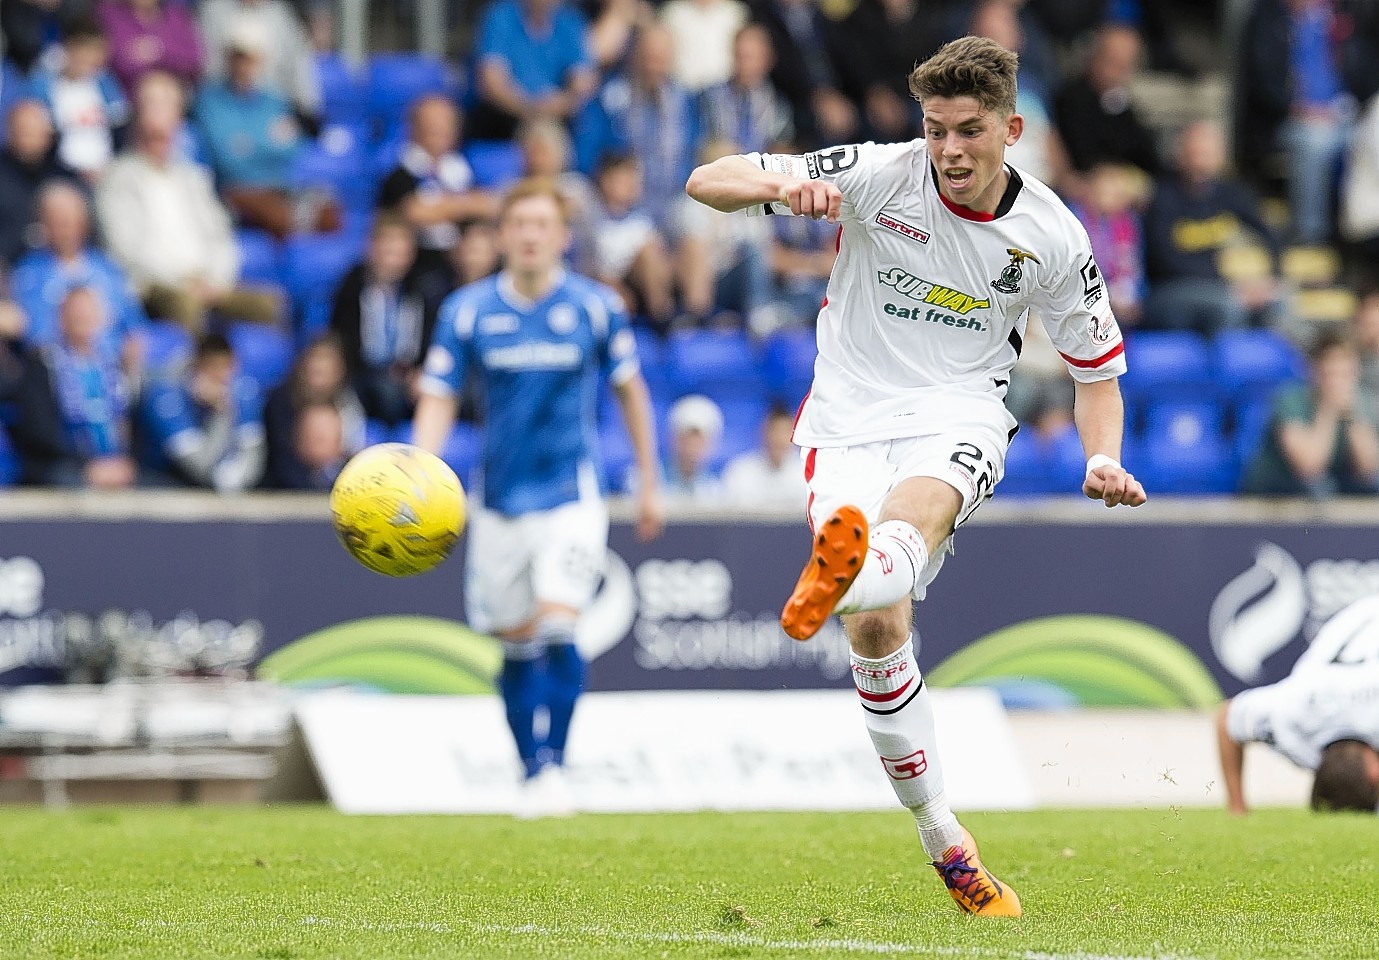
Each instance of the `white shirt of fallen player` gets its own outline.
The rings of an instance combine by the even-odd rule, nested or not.
[[[1107,381],[1125,372],[1124,347],[1086,232],[1060,199],[1046,185],[1008,165],[1009,184],[994,215],[978,214],[941,197],[923,140],[903,143],[846,145],[806,155],[747,155],[764,170],[799,178],[832,180],[842,195],[838,257],[818,319],[818,355],[813,388],[800,413],[794,440],[804,448],[834,447],[942,433],[965,421],[996,425],[1007,435],[1017,426],[1002,402],[1031,317],[1038,316],[1076,381]],[[790,214],[786,206],[773,202],[748,213]]]
[[[1226,730],[1236,743],[1262,742],[1268,744],[1302,768],[1316,770],[1326,745],[1342,739],[1360,740],[1379,750],[1379,596],[1358,600],[1335,615],[1321,629],[1285,679],[1274,684],[1245,691],[1232,699],[1226,709]]]

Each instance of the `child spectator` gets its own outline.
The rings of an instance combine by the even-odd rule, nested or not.
[[[310,401],[297,412],[293,433],[293,457],[298,470],[285,479],[279,489],[328,492],[350,456],[344,444],[342,417],[337,407],[328,401]]]
[[[93,182],[100,178],[113,157],[117,137],[130,120],[129,106],[119,85],[107,68],[109,46],[100,25],[93,20],[82,18],[69,25],[64,34],[62,65],[58,71],[41,71],[34,79],[34,92],[46,105],[53,119],[58,141],[58,159]]]
[[[225,493],[239,493],[254,487],[263,475],[265,459],[264,427],[260,419],[260,399],[252,381],[238,376],[238,363],[229,341],[217,332],[199,337],[191,362],[182,377],[153,384],[144,397],[141,414],[146,440],[144,463],[149,469],[171,475],[184,484]]]
[[[568,205],[571,245],[567,258],[579,272],[593,275],[596,270],[594,259],[594,229],[599,203],[595,189],[589,178],[577,170],[571,169],[572,148],[570,135],[563,124],[549,119],[540,119],[524,123],[518,132],[518,140],[522,150],[527,176],[547,178],[556,182]]]
[[[628,302],[640,304],[640,312],[658,326],[669,324],[673,310],[673,268],[665,241],[649,215],[641,209],[642,176],[639,161],[632,154],[609,154],[601,165],[596,179],[600,206],[594,229],[594,276],[623,292]]]
[[[346,459],[365,447],[366,419],[364,409],[347,376],[344,356],[338,337],[327,333],[308,344],[297,357],[290,376],[267,394],[263,413],[267,451],[266,487],[282,489],[319,489],[331,466],[338,473],[337,455]],[[307,410],[318,406],[328,406],[334,414],[333,423],[323,423],[319,414],[308,417]],[[325,456],[321,449],[328,446],[336,451],[336,456]],[[303,437],[303,423],[309,419],[307,438]],[[334,434],[331,444],[323,443]]]
[[[198,28],[186,5],[172,0],[103,0],[97,8],[97,14],[111,48],[110,68],[129,96],[133,96],[141,79],[152,70],[166,71],[177,79],[189,89],[198,83],[204,66],[205,54]]]
[[[671,436],[669,457],[665,466],[665,491],[667,498],[698,504],[714,504],[722,501],[724,494],[722,483],[711,465],[722,434],[724,417],[717,405],[707,397],[698,394],[682,397],[673,404],[668,415]]]
[[[477,281],[493,274],[500,268],[501,257],[498,245],[496,224],[491,220],[473,219],[460,224],[460,238],[452,252],[452,263],[456,278],[456,286],[463,286]]]

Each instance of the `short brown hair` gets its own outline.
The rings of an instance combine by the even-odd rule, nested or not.
[[[370,240],[379,238],[383,234],[394,230],[406,233],[415,241],[416,233],[415,229],[405,216],[395,209],[385,209],[378,212],[370,225],[369,236]]]
[[[922,103],[926,98],[971,96],[977,100],[983,111],[992,111],[1009,117],[1016,109],[1018,55],[987,37],[966,36],[945,44],[932,56],[916,67],[909,77],[909,88],[913,96]]]
[[[1323,749],[1311,795],[1311,807],[1318,811],[1356,811],[1373,813],[1379,805],[1379,788],[1370,780],[1366,769],[1365,756],[1372,748],[1363,742],[1351,739],[1333,741]]]
[[[569,225],[571,217],[568,200],[555,180],[547,177],[529,177],[515,183],[506,193],[502,199],[498,213],[498,221],[504,220],[513,206],[523,200],[543,196],[551,198],[556,205],[563,223]]]

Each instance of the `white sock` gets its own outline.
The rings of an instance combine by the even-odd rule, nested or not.
[[[939,862],[950,848],[962,845],[961,827],[947,805],[937,748],[931,702],[914,656],[912,639],[908,639],[898,651],[882,659],[871,659],[851,654],[853,680],[858,691],[868,731],[899,801],[914,815],[923,847],[932,861]]]
[[[835,612],[844,614],[886,608],[912,593],[929,560],[929,553],[923,538],[914,526],[902,520],[888,520],[880,523],[870,533],[868,550],[861,572],[840,600]]]

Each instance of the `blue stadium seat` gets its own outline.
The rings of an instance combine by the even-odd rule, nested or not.
[[[1052,462],[1048,451],[1031,430],[1022,430],[1013,438],[1007,453],[1004,477],[999,487],[1002,496],[1012,496],[1044,494],[1056,492],[1056,483]]]
[[[18,483],[21,473],[21,463],[18,454],[10,440],[8,432],[0,426],[0,487],[12,486]]]
[[[346,208],[353,210],[370,209],[373,204],[377,187],[370,153],[362,141],[362,130],[346,126],[332,126],[323,131],[320,137],[298,153],[291,172],[291,182],[295,189],[322,188],[330,190]]]
[[[189,359],[192,349],[192,338],[182,327],[168,321],[154,320],[144,330],[145,350],[145,365],[150,374],[164,374]]]
[[[459,92],[459,79],[441,59],[420,53],[384,53],[373,55],[368,65],[368,111],[378,133],[385,137],[405,127],[407,113],[412,103],[421,96],[436,93],[454,96]]]
[[[1273,407],[1272,398],[1263,398],[1239,406],[1235,412],[1233,438],[1232,444],[1237,463],[1243,469],[1251,462],[1262,446],[1271,420]]]
[[[726,400],[720,405],[724,419],[724,427],[718,450],[714,459],[716,463],[725,464],[738,455],[761,448],[761,430],[768,408],[767,402],[760,399]]]
[[[1126,353],[1128,371],[1121,379],[1121,385],[1134,422],[1139,411],[1159,397],[1200,400],[1214,398],[1218,389],[1212,377],[1212,358],[1207,342],[1200,334],[1184,331],[1135,333],[1127,342]]]
[[[322,117],[327,124],[357,124],[366,121],[369,102],[369,83],[363,72],[355,67],[338,53],[318,53],[316,62],[322,95]]]
[[[1236,489],[1238,473],[1235,456],[1229,445],[1215,438],[1193,443],[1182,443],[1170,433],[1145,438],[1140,465],[1126,461],[1150,494],[1184,494],[1229,493]]]
[[[1300,352],[1285,338],[1270,330],[1225,331],[1217,335],[1214,345],[1214,368],[1218,382],[1225,394],[1238,403],[1249,403],[1271,394],[1281,383],[1306,377],[1306,364]]]
[[[1145,433],[1148,438],[1171,437],[1177,443],[1184,445],[1196,442],[1218,443],[1223,436],[1225,423],[1224,411],[1218,402],[1211,399],[1196,400],[1171,397],[1152,400],[1145,416]]]
[[[234,349],[242,375],[253,380],[264,393],[279,383],[288,374],[293,358],[293,343],[288,335],[276,328],[250,323],[234,323],[227,328],[226,335]]]
[[[305,234],[289,238],[284,245],[284,267],[289,289],[297,312],[296,320],[298,340],[304,343],[321,331],[328,324],[330,306],[335,292],[343,276],[364,254],[365,238],[349,233],[336,234]]]
[[[478,187],[496,191],[503,190],[522,177],[526,164],[521,147],[514,141],[473,141],[465,144],[463,152],[472,169]]]
[[[762,355],[762,372],[772,399],[792,407],[798,406],[808,392],[812,383],[817,352],[816,336],[814,330],[785,330],[772,335],[764,344]]]
[[[241,258],[241,279],[252,284],[283,285],[282,266],[278,244],[270,234],[260,230],[249,228],[236,229],[236,241]]]
[[[684,331],[671,336],[668,345],[668,363],[671,381],[677,394],[702,393],[719,402],[737,399],[765,399],[765,386],[756,362],[752,345],[746,334],[738,332]]]

